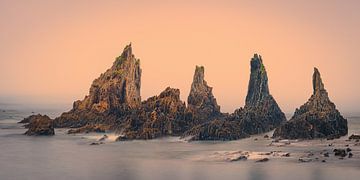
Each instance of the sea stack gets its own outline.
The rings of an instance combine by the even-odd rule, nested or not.
[[[188,118],[191,119],[192,124],[200,124],[211,120],[221,115],[220,108],[212,92],[212,87],[208,86],[207,82],[204,79],[204,71],[205,71],[203,66],[196,66],[190,91],[187,101],[188,102],[187,113]]]
[[[244,107],[237,110],[230,116],[229,120],[239,120],[244,127],[244,131],[249,134],[255,134],[267,132],[272,130],[279,126],[282,123],[286,121],[286,118],[275,100],[269,92],[268,81],[267,73],[261,56],[254,53],[254,57],[252,58],[250,63],[251,67],[250,79],[249,82],[245,105]]]
[[[51,119],[46,115],[43,115],[39,114],[37,115],[33,115],[28,118],[27,117],[29,124],[28,124],[25,126],[29,129],[25,132],[25,135],[32,136],[50,136],[55,135],[53,120]]]
[[[115,122],[106,122],[115,120],[117,116],[121,116],[140,106],[141,102],[140,92],[141,78],[140,60],[135,58],[134,54],[132,52],[131,43],[124,48],[124,49],[121,55],[117,57],[111,68],[94,80],[90,88],[89,95],[82,100],[77,101],[73,103],[73,109],[68,112],[64,113],[59,117],[55,119],[55,127],[80,127],[88,124],[99,123],[104,123],[111,124]]]
[[[338,138],[347,134],[348,132],[347,120],[344,118],[336,108],[335,104],[330,101],[328,94],[324,87],[320,74],[317,68],[314,68],[313,81],[313,93],[309,100],[306,103],[296,110],[293,116],[290,120],[280,127],[276,129],[273,136],[277,138],[290,139],[304,139],[327,138],[331,139],[334,138]]]

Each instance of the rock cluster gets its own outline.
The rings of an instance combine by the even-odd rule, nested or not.
[[[320,74],[317,68],[314,68],[313,81],[313,93],[309,100],[296,111],[291,119],[280,127],[276,129],[273,136],[278,138],[291,139],[304,139],[327,138],[338,138],[347,134],[348,132],[347,121],[340,113],[336,108],[335,104],[330,101],[328,94],[324,87]]]
[[[190,140],[234,140],[248,137],[253,134],[268,132],[279,126],[287,120],[269,91],[267,73],[261,57],[255,54],[251,61],[251,69],[249,85],[244,108],[237,109],[231,115],[221,113],[220,108],[213,94],[212,89],[204,79],[204,66],[196,66],[190,91],[187,101],[188,105],[180,99],[180,90],[168,87],[160,95],[151,97],[142,102],[140,94],[141,77],[140,60],[135,58],[130,44],[125,47],[121,55],[117,57],[111,68],[94,80],[90,88],[89,94],[82,100],[74,101],[72,109],[54,120],[38,115],[24,119],[23,122],[30,122],[28,135],[39,134],[54,134],[53,127],[59,128],[63,127],[72,128],[68,133],[103,132],[110,130],[114,130],[122,135],[117,140],[150,139],[166,136],[174,136],[191,137]],[[321,80],[320,74],[315,74],[314,79],[314,94],[309,102],[296,111],[293,119],[276,131],[274,135],[286,138],[295,138],[336,137],[348,132],[346,121],[335,108],[334,104],[330,102]]]
[[[281,110],[274,99],[269,93],[267,73],[261,57],[255,54],[251,61],[251,71],[248,92],[247,94],[245,107],[235,110],[235,112],[221,119],[216,120],[194,127],[185,133],[185,136],[192,136],[191,140],[233,140],[247,137],[252,134],[264,133],[272,130],[281,124],[281,123],[286,121],[285,115]]]
[[[48,136],[55,135],[54,127],[53,124],[53,120],[51,119],[47,116],[38,114],[39,115],[33,115],[28,118],[29,119],[29,123],[26,127],[30,128],[25,132],[25,135],[32,136]]]

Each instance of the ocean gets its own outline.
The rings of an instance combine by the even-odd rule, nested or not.
[[[347,141],[347,137],[335,140],[289,141],[272,142],[272,139],[264,138],[265,133],[241,140],[225,142],[187,142],[177,137],[172,137],[143,141],[139,140],[122,142],[115,142],[116,134],[106,133],[109,137],[104,144],[96,145],[89,145],[93,142],[97,142],[105,133],[95,133],[71,135],[66,134],[67,129],[56,129],[56,135],[52,137],[31,137],[23,135],[26,129],[16,123],[33,112],[26,110],[20,110],[13,107],[0,111],[0,180],[19,180],[26,179],[30,180],[55,179],[63,180],[82,179],[96,180],[100,179],[105,180],[117,179],[124,180],[146,180],[150,179],[159,180],[216,180],[249,179],[253,180],[272,179],[276,180],[283,179],[312,179],[317,180],[360,179],[360,144],[353,141]],[[347,117],[349,125],[349,134],[360,134],[360,117]],[[348,148],[352,149],[353,157],[341,159],[333,155],[332,150],[336,148]],[[245,152],[251,154],[247,160],[231,161],[231,157]],[[60,114],[61,110],[43,110],[42,112],[53,117]],[[266,157],[270,160],[266,162],[256,162],[259,158]],[[323,157],[322,152],[330,152],[330,157]],[[311,162],[299,162],[300,158]],[[289,153],[289,157],[285,157],[283,153]],[[272,132],[267,133],[271,137]]]

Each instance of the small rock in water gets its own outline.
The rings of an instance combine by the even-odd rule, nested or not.
[[[299,158],[299,162],[311,162],[312,160],[313,159],[307,158]]]
[[[335,156],[345,157],[347,154],[346,150],[344,149],[334,149],[333,152],[335,152]]]
[[[333,146],[333,143],[327,145],[330,147]]]
[[[284,157],[290,157],[290,153],[285,153],[287,154],[281,155]]]
[[[322,160],[323,163],[327,162],[325,161],[327,160]]]
[[[247,157],[243,155],[242,155],[238,157],[233,159],[230,159],[230,163],[231,162],[242,160],[247,160]]]
[[[96,145],[105,144],[102,142],[98,143],[100,142],[93,142],[89,145]]]
[[[265,162],[269,161],[269,158],[265,158],[261,159],[256,161],[257,162]]]
[[[360,135],[356,134],[352,134],[349,138],[350,140],[354,139],[355,140],[360,140]]]
[[[346,151],[349,152],[353,150],[351,148],[347,148]]]
[[[350,152],[348,155],[348,158],[352,158],[353,156],[354,155]]]
[[[265,135],[264,138],[269,138],[269,136],[267,135]]]
[[[255,138],[254,141],[257,141],[259,139]]]
[[[329,152],[325,152],[327,153],[324,153],[324,157],[329,157]]]
[[[108,136],[106,134],[97,141],[104,141],[109,138],[108,137]]]

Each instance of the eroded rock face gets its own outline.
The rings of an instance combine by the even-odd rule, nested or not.
[[[330,101],[328,94],[324,87],[320,74],[317,68],[314,68],[313,81],[313,93],[309,100],[303,105],[298,109],[297,108],[293,116],[290,120],[280,127],[276,129],[273,136],[278,138],[293,139],[304,139],[327,138],[338,138],[347,134],[348,132],[347,121],[340,113],[336,108],[335,104]]]
[[[251,71],[246,102],[244,108],[237,109],[233,114],[231,114],[228,120],[232,120],[241,121],[241,125],[244,127],[244,131],[249,134],[255,134],[267,132],[272,130],[279,126],[282,123],[286,121],[286,118],[275,100],[269,92],[267,72],[263,63],[261,56],[255,54],[251,61]]]
[[[158,96],[151,97],[142,103],[140,108],[135,111],[130,115],[125,117],[125,122],[121,125],[122,133],[124,136],[120,139],[151,139],[164,136],[174,135],[178,136],[182,134],[187,128],[187,123],[184,119],[184,113],[186,108],[185,103],[180,100],[180,90],[168,87]]]
[[[197,125],[211,120],[221,115],[220,108],[212,92],[212,87],[208,86],[206,81],[204,79],[204,66],[196,66],[195,72],[193,80],[188,98],[187,116],[191,121],[195,125]]]
[[[250,137],[249,136],[244,130],[239,121],[234,121],[220,120],[216,119],[196,126],[192,128],[188,131],[182,136],[184,138],[188,138],[188,140],[193,141],[206,140],[210,141],[214,140],[221,141],[235,140],[243,138]]]
[[[53,120],[51,119],[47,116],[38,114],[39,115],[34,115],[29,118],[29,124],[26,126],[29,128],[25,133],[25,135],[32,136],[50,136],[55,135],[54,127],[53,124]]]
[[[131,111],[131,110],[139,107],[141,103],[140,91],[141,77],[140,60],[135,58],[132,52],[131,44],[125,47],[121,55],[117,57],[111,68],[109,69],[98,78],[94,80],[90,88],[89,95],[85,97],[83,101],[77,101],[73,103],[73,108],[71,111],[64,113],[59,117],[55,119],[55,127],[80,127],[90,123],[106,123],[110,124],[114,122],[116,118]]]

